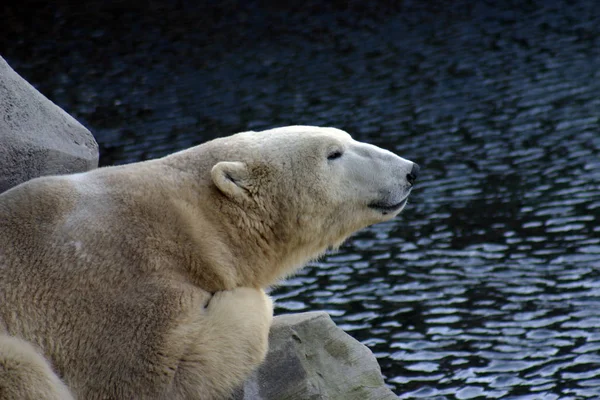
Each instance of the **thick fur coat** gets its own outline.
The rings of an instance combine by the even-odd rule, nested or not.
[[[219,139],[155,160],[95,170],[81,174],[37,178],[0,194],[0,399],[224,399],[262,362],[266,354],[273,307],[264,290],[365,226],[395,217],[405,205],[416,170],[413,163],[384,150],[352,140],[346,132],[331,128],[296,126],[260,132],[247,132]]]

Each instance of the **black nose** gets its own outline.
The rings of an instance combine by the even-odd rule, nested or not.
[[[413,164],[411,171],[406,177],[410,185],[413,185],[415,181],[418,176],[420,168],[418,164],[414,163]]]

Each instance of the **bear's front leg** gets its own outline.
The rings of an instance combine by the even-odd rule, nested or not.
[[[167,397],[171,399],[226,399],[236,387],[240,386],[250,374],[264,359],[267,353],[269,331],[273,316],[273,302],[263,289],[244,288],[218,292],[212,296],[205,310],[197,320],[180,330],[189,332],[187,346],[182,355],[175,375],[171,392]]]

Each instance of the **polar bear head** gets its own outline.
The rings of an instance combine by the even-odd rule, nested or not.
[[[245,132],[211,141],[201,146],[206,152],[204,158],[210,160],[203,168],[210,169],[209,183],[213,189],[213,201],[219,204],[217,211],[245,237],[238,246],[255,246],[264,258],[272,254],[278,265],[275,275],[285,276],[330,248],[339,246],[349,235],[364,227],[393,218],[404,208],[419,170],[418,165],[381,148],[354,140],[349,134],[339,129],[308,126],[290,126],[258,132]]]

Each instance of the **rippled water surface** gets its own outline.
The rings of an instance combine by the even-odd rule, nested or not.
[[[123,163],[155,157],[219,136],[245,130],[292,124],[331,125],[346,129],[357,138],[388,148],[422,165],[422,175],[401,218],[360,231],[336,253],[328,255],[275,290],[279,313],[326,309],[342,328],[370,347],[376,353],[388,383],[401,398],[470,399],[571,399],[600,398],[600,9],[594,1],[465,2],[461,1],[337,2],[327,7],[311,1],[283,8],[267,1],[228,2],[204,7],[183,1],[173,5],[165,1],[145,4],[88,2],[78,6],[37,4],[35,10],[8,6],[0,52],[15,69],[94,132],[102,148],[102,164]]]

